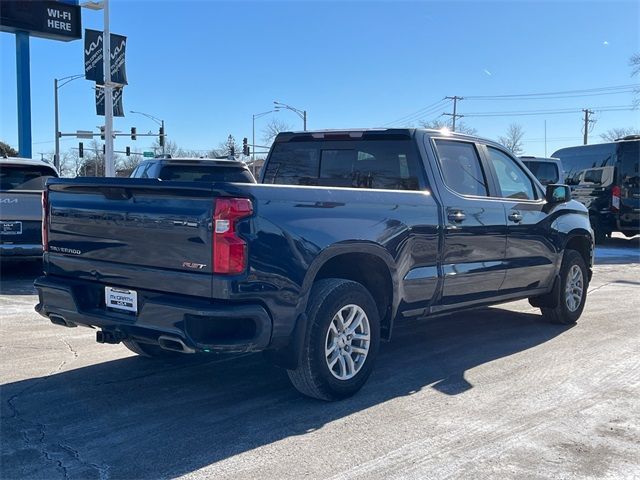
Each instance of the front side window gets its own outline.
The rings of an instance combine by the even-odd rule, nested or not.
[[[435,140],[438,157],[445,183],[449,187],[461,195],[488,196],[486,182],[475,146],[471,143],[449,140]]]
[[[497,149],[488,146],[489,159],[496,173],[501,197],[512,199],[534,200],[536,197],[534,191],[532,182],[525,172],[511,157]]]

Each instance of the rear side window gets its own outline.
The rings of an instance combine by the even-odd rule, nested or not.
[[[253,176],[247,171],[241,168],[227,167],[208,165],[166,165],[161,168],[159,175],[159,179],[170,181],[199,182],[209,183],[224,182],[249,183],[255,183]]]
[[[475,146],[472,143],[448,140],[435,140],[436,147],[438,154],[438,158],[446,185],[458,193],[465,195],[488,196],[486,181]]]
[[[316,185],[319,165],[319,154],[318,149],[311,145],[307,144],[290,144],[280,143],[275,145],[268,162],[266,168],[263,182],[269,184],[302,185]]]
[[[384,142],[372,141],[370,142],[360,142],[354,149],[323,149],[321,153],[321,165],[318,184],[322,185],[347,187],[402,190],[419,190],[417,157],[411,153],[411,142],[399,141]]]
[[[558,183],[560,176],[558,165],[552,162],[522,161],[525,165],[543,185]]]
[[[53,169],[45,166],[13,165],[9,165],[5,164],[0,165],[0,191],[22,190],[33,191],[40,191],[44,189],[44,186],[48,178],[57,176]]]
[[[267,165],[264,183],[271,183],[301,185],[318,185],[334,187],[364,188],[402,190],[419,190],[420,167],[414,143],[410,140],[387,140],[381,139],[364,141],[333,141],[319,142],[315,145],[308,143],[277,144]]]
[[[489,155],[489,159],[495,171],[501,193],[501,197],[512,199],[523,199],[532,200],[536,198],[532,182],[523,169],[510,157],[501,151],[491,147],[487,147]]]

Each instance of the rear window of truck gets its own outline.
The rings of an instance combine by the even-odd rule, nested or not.
[[[266,166],[263,183],[272,184],[303,185],[399,190],[419,190],[421,176],[418,158],[414,143],[410,140],[373,140],[371,141],[339,141],[307,142],[292,142],[276,144]]]
[[[5,163],[0,165],[0,191],[10,191],[14,190],[31,191],[42,191],[48,178],[57,176],[54,170],[50,167],[33,165],[8,165]]]
[[[558,183],[560,180],[560,171],[559,173],[558,163],[535,161],[522,161],[525,165],[543,185]]]

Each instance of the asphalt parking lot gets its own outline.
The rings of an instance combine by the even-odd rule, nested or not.
[[[526,301],[398,326],[393,342],[383,345],[377,367],[365,388],[355,397],[333,404],[303,398],[290,386],[285,372],[263,363],[261,355],[185,357],[171,363],[137,357],[120,345],[98,345],[93,330],[56,327],[32,311],[37,299],[31,284],[39,269],[36,264],[4,264],[0,286],[0,361],[2,462],[0,476],[7,479],[212,478],[636,478],[640,476],[640,240],[617,237],[598,249],[595,271],[583,317],[575,327],[548,325]]]

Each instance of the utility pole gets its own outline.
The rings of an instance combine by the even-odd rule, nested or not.
[[[590,123],[594,122],[590,119],[590,115],[594,113],[592,110],[588,109],[583,109],[584,115],[584,130],[583,145],[587,145],[588,139],[589,123]]]
[[[105,177],[111,177],[115,176],[115,170],[113,154],[113,90],[111,74],[110,30],[109,25],[109,0],[103,0],[104,25],[103,40],[104,94],[105,92]]]
[[[453,101],[453,113],[443,113],[443,115],[450,116],[452,117],[452,131],[455,132],[456,130],[456,118],[460,117],[461,118],[465,115],[461,115],[457,114],[457,101],[463,99],[463,97],[457,96],[446,96],[445,99],[452,99]]]
[[[307,129],[307,113],[305,109],[303,112],[303,130],[306,131]]]

